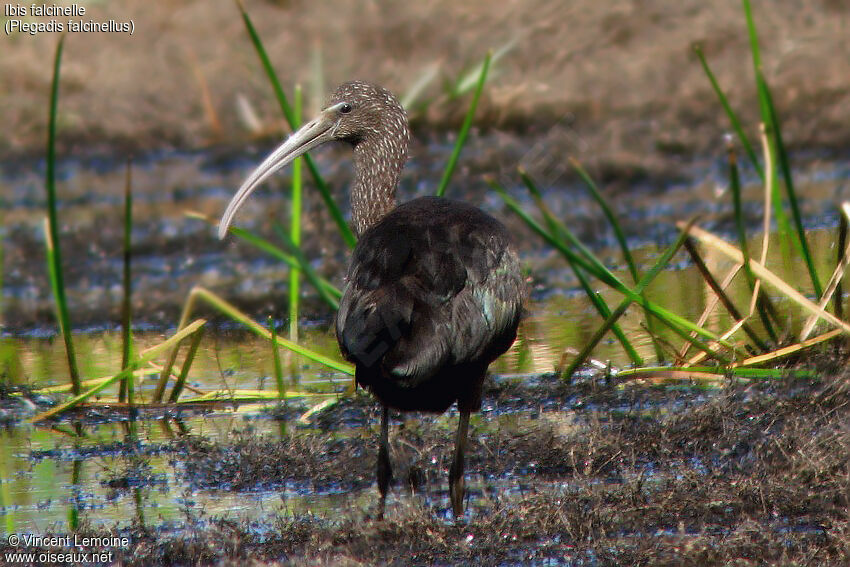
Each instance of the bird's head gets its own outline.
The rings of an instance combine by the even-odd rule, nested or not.
[[[330,141],[344,141],[355,147],[369,147],[386,159],[403,162],[406,158],[409,135],[406,115],[402,106],[391,92],[381,87],[360,81],[352,81],[340,85],[331,96],[328,105],[312,120],[295,132],[279,146],[248,176],[227,206],[219,225],[218,236],[223,240],[237,211],[256,187],[274,173],[313,148]]]

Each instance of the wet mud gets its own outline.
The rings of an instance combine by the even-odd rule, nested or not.
[[[649,387],[643,383],[608,387],[600,383],[565,385],[552,376],[490,384],[482,413],[472,423],[467,462],[467,514],[459,520],[450,519],[446,480],[455,416],[393,415],[390,439],[395,478],[385,520],[376,520],[377,494],[373,481],[378,423],[377,405],[365,394],[343,400],[307,424],[288,423],[284,436],[257,435],[250,424],[224,440],[189,434],[154,448],[166,452],[177,475],[186,482],[189,500],[199,492],[247,494],[257,490],[293,489],[315,493],[361,493],[363,504],[321,513],[272,514],[260,520],[242,521],[235,516],[208,515],[203,509],[187,507],[181,527],[138,523],[112,532],[131,538],[131,545],[115,550],[122,564],[131,565],[716,565],[841,565],[849,561],[850,435],[850,390],[847,373],[828,361],[821,370],[823,378],[728,383],[719,389]],[[165,482],[142,463],[103,480],[116,492]]]

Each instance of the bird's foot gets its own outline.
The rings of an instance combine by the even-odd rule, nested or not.
[[[457,518],[463,516],[464,510],[464,506],[463,502],[464,498],[464,478],[462,470],[459,475],[455,476],[453,469],[450,474],[450,498],[454,517]]]
[[[385,508],[386,499],[390,483],[392,479],[392,471],[387,452],[379,449],[379,454],[377,476],[380,498],[378,514],[378,520],[383,520]]]

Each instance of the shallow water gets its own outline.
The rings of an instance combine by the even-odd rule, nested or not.
[[[235,434],[276,439],[292,435],[311,435],[312,426],[271,419],[255,405],[235,411],[215,411],[201,415],[187,414],[175,419],[137,420],[131,430],[128,421],[90,422],[78,429],[67,422],[50,428],[19,425],[0,431],[0,470],[3,492],[2,521],[7,533],[58,533],[84,519],[93,529],[140,525],[187,527],[211,517],[225,517],[245,522],[268,522],[270,518],[312,515],[330,519],[346,512],[374,510],[378,495],[370,481],[364,488],[343,483],[316,486],[309,481],[280,478],[249,481],[250,488],[232,489],[229,478],[200,477],[185,470],[187,456],[171,445],[174,440],[186,435],[227,444]],[[577,399],[539,399],[541,409],[529,409],[527,402],[515,412],[486,405],[471,423],[476,436],[512,436],[533,428],[541,420],[565,433],[591,420],[606,420],[617,408],[596,406]],[[536,478],[537,465],[532,461],[521,469],[505,472],[467,474],[467,505],[471,519],[488,512],[494,500],[514,498],[528,491],[572,491],[569,482]],[[447,482],[445,478],[425,482],[424,489],[413,495],[402,483],[396,483],[388,500],[388,513],[414,505],[425,505],[441,518],[451,519]],[[334,428],[335,437],[361,436],[373,444],[376,424],[356,422]],[[433,420],[433,425],[451,439],[457,413],[452,411]],[[407,470],[404,454],[394,456],[396,475]],[[698,387],[686,396],[691,404],[706,399]],[[667,402],[644,404],[644,411],[655,415]],[[437,453],[427,459],[447,465],[448,455]],[[648,467],[647,483],[657,482]],[[579,418],[573,408],[582,408]],[[615,478],[604,482],[623,482]]]
[[[193,152],[159,151],[136,158],[132,170],[134,208],[133,253],[134,320],[137,327],[159,329],[174,325],[190,288],[202,284],[247,307],[258,316],[281,318],[285,311],[287,266],[232,237],[223,243],[216,239],[214,225],[185,215],[192,210],[217,220],[234,189],[269,148],[264,147],[251,153],[230,153],[226,148]],[[494,174],[529,211],[535,208],[514,170],[522,163],[537,180],[548,206],[587,244],[598,251],[614,250],[617,242],[587,190],[563,163],[562,155],[534,154],[532,140],[495,133],[471,137],[446,196],[469,201],[502,220],[514,234],[525,262],[540,285],[566,294],[578,287],[566,264],[512,214],[484,181],[483,174]],[[65,158],[57,163],[59,215],[67,292],[75,328],[96,327],[120,322],[122,210],[125,169],[123,161],[110,157]],[[3,243],[3,331],[16,333],[53,330],[53,311],[44,258],[44,161],[0,162],[0,208],[4,211],[0,232]],[[602,185],[632,247],[670,244],[675,237],[675,222],[699,214],[701,225],[731,237],[734,233],[731,198],[726,190],[725,163],[722,155],[715,159],[694,160],[673,177],[644,178],[634,182],[615,181]],[[838,203],[850,197],[850,160],[814,155],[791,156],[799,165],[795,172],[803,215],[809,228],[834,228],[838,221]],[[308,187],[304,194],[303,251],[320,273],[339,286],[349,256],[316,191]],[[288,183],[284,174],[256,191],[235,222],[276,242],[273,225],[288,222]],[[451,140],[439,139],[417,144],[399,190],[399,201],[432,193],[451,148]],[[329,182],[345,215],[349,213],[344,189],[352,177],[347,148],[327,147],[316,152],[317,165]],[[744,169],[744,208],[747,222],[756,234],[761,224],[762,194],[753,174]],[[304,317],[309,320],[327,317],[327,311],[309,287],[304,285]],[[611,252],[604,259],[620,263],[619,255]]]
[[[40,428],[16,427],[1,434],[3,445],[4,516],[7,531],[39,533],[60,532],[69,529],[69,514],[74,511],[95,527],[127,526],[130,521],[143,519],[147,525],[182,524],[187,520],[183,510],[203,510],[215,516],[226,512],[240,518],[255,519],[270,514],[309,510],[311,501],[317,504],[316,511],[332,506],[333,494],[310,495],[298,490],[273,490],[241,492],[190,490],[190,485],[180,478],[178,469],[170,465],[171,455],[158,452],[157,446],[174,438],[180,430],[163,420],[137,422],[139,444],[127,441],[127,423],[109,423],[84,427],[85,438],[71,440],[68,435]],[[223,439],[233,426],[243,425],[242,418],[230,415],[196,417],[181,421],[181,426],[194,434]],[[276,423],[266,421],[270,431],[276,429]]]
[[[551,254],[541,264],[550,276],[533,281],[532,299],[526,307],[527,314],[520,327],[519,341],[490,368],[496,374],[536,374],[548,372],[559,366],[565,350],[585,343],[601,323],[599,316],[583,292],[572,288],[575,284],[572,274],[564,274],[563,284],[556,285],[556,270],[567,272],[560,257]],[[225,322],[201,344],[189,377],[190,385],[202,390],[231,389],[274,389],[273,361],[267,341]],[[14,384],[47,386],[67,383],[67,365],[64,355],[64,343],[56,337],[56,328],[39,326],[6,334],[0,338],[0,368]],[[698,318],[713,294],[694,267],[685,265],[686,255],[681,251],[674,259],[673,268],[660,273],[647,290],[648,298],[691,320]],[[121,360],[121,333],[109,323],[74,332],[81,374],[89,378],[113,375],[119,368]],[[345,374],[331,371],[319,364],[283,352],[285,371],[295,388],[320,393],[336,392],[350,380]],[[305,321],[300,328],[299,343],[325,356],[340,359],[330,320]],[[642,359],[653,360],[655,350],[645,329],[641,310],[631,306],[619,322]],[[815,252],[820,274],[827,274],[833,259],[834,229],[809,230],[810,245]],[[774,242],[770,259],[776,273],[806,293],[811,293],[808,274],[783,263],[778,246]],[[594,350],[594,359],[622,368],[630,362],[617,341],[609,336]],[[163,341],[174,329],[147,332],[143,324],[134,334],[134,347],[140,351]],[[729,297],[742,309],[748,304],[749,292],[741,277],[728,288]],[[733,324],[731,317],[724,310],[717,310],[705,326],[710,330],[721,334]],[[634,251],[636,263],[650,266],[660,251],[650,244]],[[733,267],[724,257],[705,254],[705,260],[716,273],[724,273]],[[610,307],[622,300],[618,293],[602,286],[598,291]],[[153,389],[157,376],[150,376],[141,383],[142,391]],[[613,272],[624,281],[629,282],[630,274],[621,266]],[[676,336],[662,327],[658,331],[662,337],[672,339]],[[609,256],[609,251],[602,249],[600,256]],[[279,328],[289,322],[277,320]],[[115,391],[105,390],[105,395],[112,396]]]
[[[237,410],[217,409],[203,416],[187,410],[178,422],[160,419],[138,420],[132,435],[127,421],[88,422],[80,437],[69,422],[52,428],[13,424],[0,431],[0,525],[4,531],[43,533],[66,530],[81,518],[95,526],[127,526],[137,520],[149,525],[188,525],[197,511],[247,520],[308,513],[330,518],[341,511],[374,507],[375,487],[353,490],[343,487],[319,490],[297,483],[238,492],[197,488],[183,475],[179,459],[157,448],[186,432],[223,441],[248,424],[259,434],[279,435],[282,423],[269,418],[258,405],[243,405]],[[163,152],[142,157],[134,165],[134,304],[137,351],[157,343],[170,333],[189,289],[198,283],[225,295],[259,318],[272,314],[282,325],[285,267],[240,243],[218,243],[209,224],[184,216],[191,209],[216,217],[257,155],[235,157],[209,152],[191,154]],[[112,375],[120,367],[120,335],[115,326],[120,300],[120,214],[124,172],[114,160],[93,158],[60,163],[60,209],[72,318],[79,326],[74,338],[84,378]],[[43,256],[41,162],[0,165],[3,208],[3,333],[0,337],[0,373],[14,385],[44,386],[67,383],[64,345],[56,339]],[[601,322],[563,259],[528,233],[476,175],[474,164],[490,164],[487,137],[475,138],[466,154],[473,167],[457,177],[467,190],[462,196],[501,218],[519,235],[520,251],[533,276],[532,299],[516,345],[490,368],[498,377],[531,377],[550,372],[560,364],[566,348],[582,346]],[[642,267],[647,268],[675,235],[672,222],[700,213],[706,226],[729,236],[733,229],[730,196],[723,193],[723,163],[706,161],[694,166],[690,184],[666,180],[654,188],[648,181],[634,191],[611,199]],[[268,343],[220,321],[214,333],[208,333],[190,372],[189,385],[200,390],[275,388]],[[850,166],[811,157],[797,181],[820,273],[826,277],[834,263],[836,204],[850,193]],[[631,281],[599,212],[580,185],[560,173],[544,184],[546,202],[626,281]],[[647,291],[650,298],[694,321],[712,294],[680,252],[672,268],[662,273]],[[306,193],[305,252],[322,272],[339,284],[347,252],[331,231],[315,193]],[[522,492],[540,483],[530,469],[527,474],[471,475],[468,479],[472,514],[486,513],[489,501]],[[308,361],[287,357],[283,362],[295,388],[315,395],[343,392],[351,378]],[[304,283],[305,304],[300,343],[329,356],[339,356],[327,313]],[[265,188],[249,203],[236,222],[266,235],[288,207],[276,189]],[[426,148],[434,160],[416,159],[400,191],[402,200],[431,192],[422,179],[434,179],[451,145],[440,143]],[[541,399],[537,411],[520,402],[516,413],[505,407],[485,407],[483,420],[501,428],[544,411],[568,418],[573,400]],[[642,357],[651,361],[655,354],[638,309],[631,308],[620,322]],[[442,483],[415,497],[396,489],[389,506],[402,506],[414,498],[447,515],[447,486]],[[806,274],[783,261],[775,244],[770,261],[776,271],[799,289],[810,292]],[[350,173],[333,151],[319,153],[319,166],[338,188]],[[605,339],[592,355],[602,365],[624,366],[629,362],[614,339]],[[758,187],[750,186],[745,193],[748,221],[757,233],[761,198]],[[733,323],[725,314],[711,318],[706,326],[719,333]],[[532,205],[510,174],[501,178],[530,210]],[[365,435],[362,422],[337,427],[339,435]],[[744,284],[732,287],[731,296],[741,307],[748,301]],[[676,411],[675,398],[647,408],[653,411]],[[7,419],[30,411],[10,404],[0,414]],[[707,253],[706,262],[722,271],[732,265]],[[522,160],[522,143],[506,150],[512,163]],[[290,403],[301,412],[321,398],[304,398]],[[621,299],[607,288],[598,290],[612,307]],[[141,383],[142,397],[153,388],[154,377]],[[618,408],[599,407],[599,420]],[[283,425],[296,432],[299,426],[292,419]],[[705,467],[697,461],[690,466],[697,473]]]

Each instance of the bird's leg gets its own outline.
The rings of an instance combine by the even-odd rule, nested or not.
[[[460,517],[463,513],[464,483],[464,455],[468,437],[468,430],[470,411],[461,410],[460,413],[454,455],[449,474],[450,496],[454,517]]]
[[[389,456],[388,441],[389,419],[389,408],[384,404],[382,413],[381,426],[377,467],[377,478],[380,495],[380,499],[378,517],[379,521],[383,519],[386,497],[388,490],[389,484],[392,478],[392,471]]]

